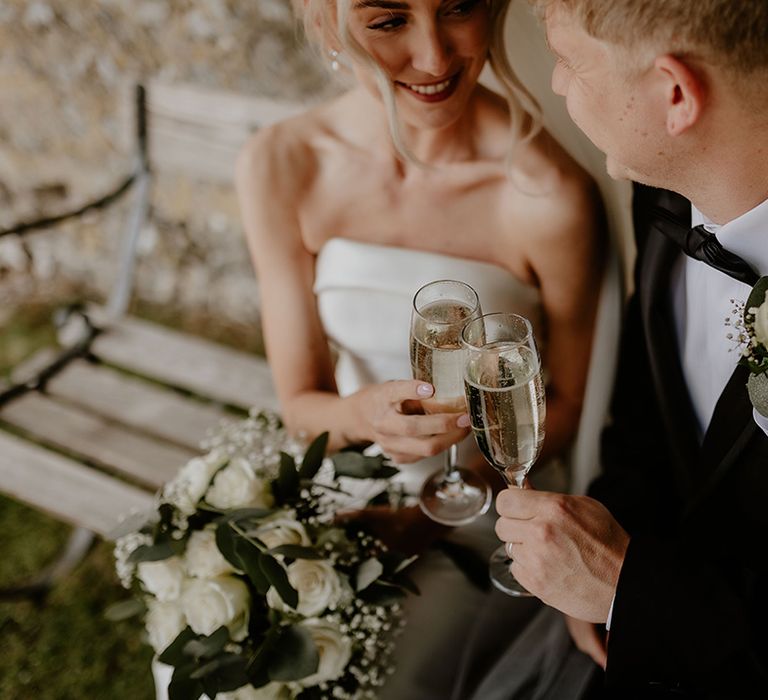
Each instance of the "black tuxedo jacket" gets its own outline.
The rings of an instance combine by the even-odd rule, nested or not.
[[[658,198],[690,220],[690,203],[675,194],[636,186],[634,214],[638,251],[636,290],[628,310],[613,405],[612,423],[603,437],[603,473],[592,486],[590,494],[602,501],[632,536],[618,584],[608,642],[606,685],[611,698],[660,697],[721,698],[731,700],[768,697],[768,438],[754,422],[745,384],[747,371],[738,367],[720,398],[706,435],[700,444],[691,403],[679,361],[671,307],[670,270],[681,251],[650,226],[649,211]],[[725,326],[712,332],[728,332]]]

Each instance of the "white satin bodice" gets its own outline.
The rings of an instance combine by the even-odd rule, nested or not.
[[[496,265],[429,252],[359,242],[348,239],[334,238],[326,243],[317,256],[314,288],[321,320],[330,342],[338,354],[336,376],[339,394],[346,395],[369,383],[412,378],[408,350],[410,316],[414,294],[423,285],[434,280],[453,279],[465,282],[477,290],[483,312],[513,311],[529,318],[541,333],[541,315],[538,290],[519,281],[507,271]]]

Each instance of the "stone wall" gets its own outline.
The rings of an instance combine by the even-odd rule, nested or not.
[[[302,37],[287,0],[0,0],[0,213],[0,228],[66,210],[108,191],[131,169],[132,132],[125,113],[132,84],[148,78],[210,86],[242,93],[300,100],[329,92],[328,75]],[[153,216],[141,234],[135,298],[157,307],[249,324],[258,322],[257,289],[242,236],[232,188],[205,185],[178,177],[162,177],[153,186]],[[59,297],[73,286],[93,299],[104,299],[114,278],[119,234],[128,205],[128,199],[107,211],[17,240],[15,236],[0,238],[0,319],[24,299]]]

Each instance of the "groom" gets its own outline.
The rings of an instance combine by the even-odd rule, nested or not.
[[[634,295],[628,312],[610,426],[604,438],[603,474],[590,489],[591,498],[511,489],[499,494],[497,531],[513,557],[512,573],[536,596],[571,617],[571,632],[596,659],[606,660],[606,689],[610,697],[768,698],[768,421],[752,410],[745,387],[746,377],[725,326],[735,299],[745,301],[758,275],[768,275],[768,1],[754,0],[541,0],[549,45],[558,58],[551,87],[565,98],[571,118],[606,155],[610,175],[646,184],[636,188],[634,209],[638,254]],[[592,623],[608,624],[607,648],[601,649]]]

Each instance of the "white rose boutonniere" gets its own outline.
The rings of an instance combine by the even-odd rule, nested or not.
[[[762,277],[752,290],[744,306],[737,305],[735,311],[737,318],[733,325],[737,332],[735,338],[741,349],[741,363],[747,366],[750,371],[747,387],[752,404],[760,415],[768,417],[768,277]]]

